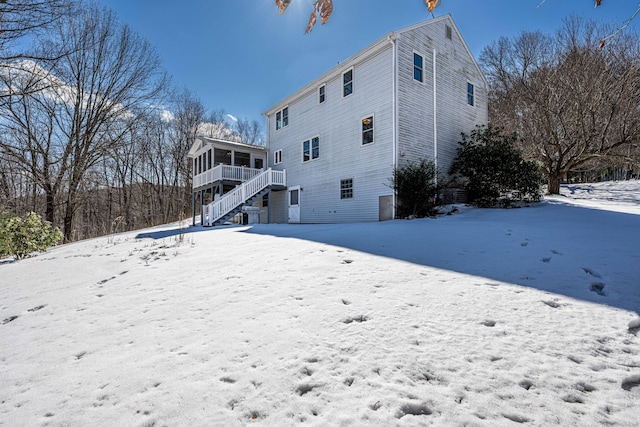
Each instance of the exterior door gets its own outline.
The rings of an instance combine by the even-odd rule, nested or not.
[[[291,187],[288,191],[288,223],[300,223],[300,189],[300,185],[295,187]]]

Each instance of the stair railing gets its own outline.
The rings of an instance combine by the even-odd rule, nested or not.
[[[233,210],[247,201],[264,189],[270,186],[275,185],[286,186],[286,171],[275,171],[270,168],[237,186],[231,191],[225,194],[205,207],[206,211],[205,224],[210,226]]]

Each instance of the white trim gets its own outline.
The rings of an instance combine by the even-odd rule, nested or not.
[[[341,75],[341,88],[342,98],[345,98],[349,96],[354,94],[355,90],[355,86],[354,84],[355,80],[355,76],[354,67],[350,67],[350,68],[345,70]],[[351,73],[351,91],[349,94],[345,95],[345,85],[344,78],[345,74],[349,73],[350,71]]]
[[[273,164],[275,165],[283,163],[282,162],[283,149],[279,149],[272,153],[274,154],[273,160]],[[279,161],[278,159],[279,157]]]
[[[343,201],[344,200],[352,200],[355,198],[354,185],[354,179],[353,177],[349,177],[347,178],[341,178],[339,182],[339,200]],[[342,182],[348,180],[352,181],[351,182],[351,188],[350,186],[351,193],[351,197],[346,198],[348,197],[343,198],[342,195]]]
[[[322,83],[322,84],[318,86],[317,93],[318,99],[317,97],[318,103],[318,105],[321,105],[326,103],[327,101],[327,85],[326,83]],[[323,87],[324,89],[324,93],[321,95],[324,96],[324,100],[320,101],[320,95],[321,97],[320,91]]]
[[[375,144],[376,140],[375,133],[375,125],[376,121],[374,112],[361,117],[359,123],[360,145],[363,146],[370,146],[374,144]],[[363,120],[370,118],[371,118],[373,122],[373,125],[371,130],[373,139],[373,141],[365,144],[363,141],[363,138],[364,132],[362,128],[363,124]]]
[[[321,158],[320,157],[320,135],[319,134],[303,139],[302,143],[301,152],[301,162],[304,164],[316,161]],[[304,161],[304,143],[306,142],[309,141],[309,160]],[[318,157],[314,158],[313,157],[313,140],[316,139],[317,137],[318,143]]]
[[[414,49],[413,52],[414,56],[412,58],[411,70],[412,74],[413,81],[421,83],[422,85],[426,85],[426,55],[425,55],[418,51]],[[422,75],[422,80],[419,80],[415,79],[415,55],[421,56],[422,60],[422,69],[421,67]]]

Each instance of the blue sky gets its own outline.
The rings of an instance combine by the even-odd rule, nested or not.
[[[114,10],[122,21],[128,24],[155,47],[176,84],[188,88],[211,110],[223,109],[237,117],[256,119],[264,124],[263,111],[387,33],[431,18],[421,0],[334,0],[334,13],[326,25],[317,24],[312,33],[303,35],[313,0],[294,0],[284,15],[279,15],[273,0],[115,0],[100,0],[103,4]],[[484,47],[501,36],[514,36],[524,30],[540,30],[551,33],[562,24],[562,19],[572,14],[608,22],[623,22],[634,13],[640,0],[604,0],[596,10],[594,0],[547,0],[537,8],[542,0],[443,0],[434,12],[436,16],[451,14],[476,59]],[[639,17],[631,26],[637,29]]]

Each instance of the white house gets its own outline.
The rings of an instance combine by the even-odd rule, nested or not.
[[[388,34],[268,109],[264,114],[267,119],[267,166],[251,189],[235,190],[236,196],[222,196],[204,209],[203,224],[208,225],[225,220],[223,212],[248,200],[254,204],[256,194],[267,194],[268,222],[292,223],[325,223],[387,220],[394,218],[396,203],[390,180],[394,168],[426,157],[434,161],[439,169],[446,172],[455,156],[461,132],[468,132],[488,121],[487,98],[487,82],[449,14],[423,22]],[[229,203],[222,208],[222,199],[228,199]],[[194,146],[194,156],[202,149]]]
[[[394,217],[395,198],[389,182],[394,168],[427,157],[446,173],[456,153],[461,132],[468,132],[488,121],[487,98],[487,82],[449,14],[417,24],[388,34],[267,110],[269,165],[276,170],[287,170],[287,192],[274,192],[270,205],[272,222],[321,223],[388,220]]]
[[[267,161],[267,153],[264,147],[200,136],[196,138],[187,155],[192,161],[193,224],[195,225],[198,205],[202,206],[201,213],[201,224],[212,225],[225,222],[240,213],[243,207],[249,206],[258,208],[265,204],[262,198],[268,198],[271,189],[285,189],[285,172],[265,168]],[[268,215],[263,208],[257,220],[261,222],[269,222]]]

